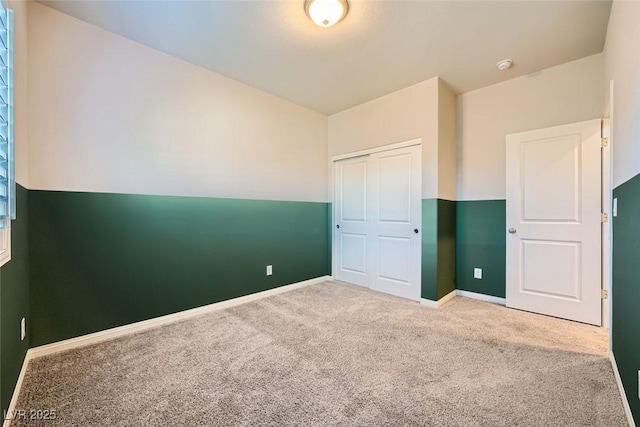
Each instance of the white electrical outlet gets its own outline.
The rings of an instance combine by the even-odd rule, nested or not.
[[[480,268],[474,268],[474,278],[477,279],[482,279],[482,269]]]
[[[267,265],[266,268],[266,275],[269,276],[273,274],[272,265]]]
[[[21,340],[25,340],[24,339],[26,335],[26,322],[25,318],[22,318],[21,321]]]

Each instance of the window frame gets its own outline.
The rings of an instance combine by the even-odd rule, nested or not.
[[[13,12],[3,1],[0,10],[4,16],[3,18],[6,35],[7,65],[6,70],[7,98],[6,102],[7,108],[7,185],[6,193],[7,201],[7,208],[4,216],[0,216],[0,268],[11,260],[11,220],[15,218],[15,158],[14,135],[14,95],[13,78],[14,68],[13,47],[14,43],[13,36]]]

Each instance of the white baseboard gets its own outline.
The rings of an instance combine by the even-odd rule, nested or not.
[[[33,348],[28,350],[25,356],[19,376],[6,414],[10,416],[16,409],[17,400],[22,386],[29,361],[36,358],[96,343],[182,320],[230,307],[236,306],[303,287],[324,282],[328,280],[333,280],[333,276],[325,276],[316,278],[220,302],[168,315],[94,333]],[[438,301],[421,299],[420,304],[429,307],[438,308],[456,296],[461,296],[498,304],[504,305],[506,299],[462,290],[454,290]],[[614,356],[612,351],[609,356],[623,403],[624,408],[630,427],[636,427],[633,417],[624,389]],[[10,427],[11,419],[5,419],[1,427]]]
[[[613,352],[609,352],[609,358],[611,363],[618,388],[622,399],[623,405],[628,422],[630,427],[636,427],[627,397],[624,388],[619,372],[615,358]]]
[[[420,300],[420,304],[427,307],[432,308],[438,308],[438,302],[433,300],[421,298]]]
[[[456,292],[455,290],[436,301],[422,298],[420,300],[420,304],[427,307],[434,308],[438,308],[456,296]]]
[[[3,422],[3,427],[10,427],[12,415],[15,413],[18,397],[23,383],[27,367],[29,362],[32,358],[30,352],[32,350],[28,350],[23,361],[20,373],[15,386],[14,390],[7,412],[3,414],[5,418]]]
[[[443,297],[437,301],[438,305],[440,306],[444,304],[452,299],[457,295],[456,290],[453,290],[448,294]]]
[[[243,304],[303,287],[323,282],[327,280],[331,280],[331,276],[325,276],[316,278],[232,299],[159,317],[122,326],[41,346],[35,347],[29,350],[33,359],[39,357],[85,346],[107,340],[112,339],[186,319],[214,311],[231,307]]]
[[[261,299],[334,279],[331,275],[307,280],[252,294],[200,307],[179,312],[102,331],[53,343],[32,348],[27,351],[6,415],[10,417],[14,411],[29,361],[36,358],[97,343],[153,328],[219,310],[244,304]],[[12,419],[5,419],[2,427],[9,427]]]
[[[468,291],[460,290],[456,290],[456,295],[460,296],[492,303],[502,305],[506,305],[506,300],[503,298],[482,294]]]

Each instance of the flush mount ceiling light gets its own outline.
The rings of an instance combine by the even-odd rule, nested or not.
[[[348,11],[348,5],[347,0],[305,0],[304,6],[307,16],[316,24],[321,27],[330,27],[343,19],[346,15]]]
[[[502,71],[509,69],[512,66],[513,62],[511,59],[505,59],[500,61],[496,64],[496,65],[499,70]]]

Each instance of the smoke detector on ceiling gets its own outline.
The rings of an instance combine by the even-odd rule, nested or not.
[[[513,62],[511,59],[505,59],[500,61],[496,64],[496,65],[499,70],[502,71],[509,69],[512,66]]]

